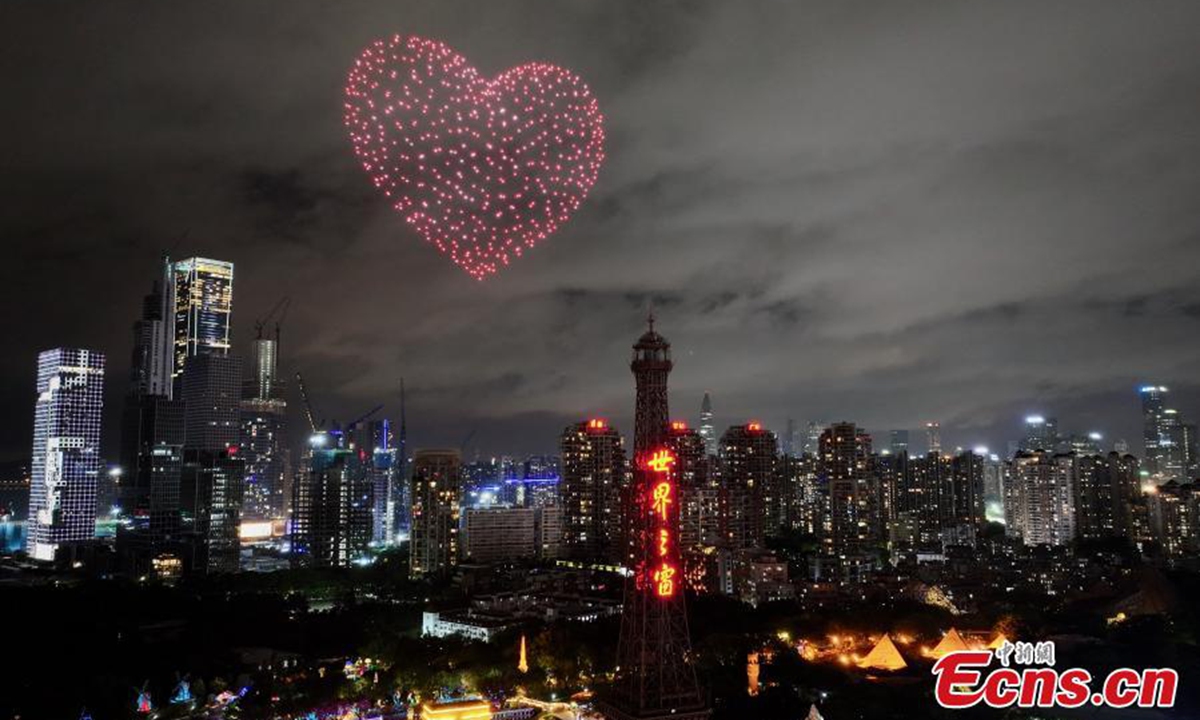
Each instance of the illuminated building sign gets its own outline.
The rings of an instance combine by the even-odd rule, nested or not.
[[[456,701],[426,703],[421,706],[420,717],[424,720],[490,720],[492,716],[491,707],[485,700],[464,700]]]
[[[603,419],[593,418],[588,421],[587,426],[589,430],[603,430],[607,428],[607,422]]]
[[[678,563],[674,539],[678,503],[673,469],[676,463],[676,456],[669,449],[659,449],[652,452],[644,462],[648,477],[646,502],[649,509],[649,520],[651,524],[647,536],[650,545],[647,558],[646,583],[659,598],[669,598],[675,595],[677,587]]]

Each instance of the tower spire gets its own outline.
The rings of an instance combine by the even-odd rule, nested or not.
[[[622,492],[622,528],[627,544],[627,562],[632,571],[626,578],[618,649],[617,678],[600,704],[603,715],[610,720],[707,720],[710,714],[699,688],[692,660],[678,544],[679,526],[679,505],[677,498],[676,458],[669,445],[667,378],[673,367],[669,342],[654,330],[653,310],[647,314],[647,329],[634,346],[631,368],[636,380],[636,402],[633,482]]]
[[[667,386],[668,375],[673,367],[671,359],[669,342],[654,329],[655,318],[652,309],[647,318],[648,328],[633,347],[633,358],[630,366],[636,380],[635,454],[644,452],[660,442],[666,437],[669,420]]]

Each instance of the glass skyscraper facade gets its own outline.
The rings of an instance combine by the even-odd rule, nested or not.
[[[230,262],[195,257],[174,262],[171,267],[173,323],[173,339],[172,378],[179,379],[188,358],[203,354],[227,354],[230,347],[230,323],[232,304],[234,265]]]
[[[104,354],[84,349],[59,348],[39,353],[33,444],[27,549],[31,557],[41,560],[53,560],[60,544],[90,540],[95,533],[97,481],[101,470],[100,445],[105,359]]]
[[[1196,426],[1185,422],[1177,410],[1166,406],[1167,386],[1146,385],[1140,388],[1139,393],[1142,401],[1145,451],[1142,467],[1156,484],[1172,480],[1184,481],[1197,470],[1197,457]]]
[[[240,444],[247,471],[244,510],[248,518],[264,520],[282,517],[285,512],[289,495],[287,479],[290,472],[290,461],[287,443],[285,386],[278,374],[278,340],[259,338],[253,342],[253,365],[250,376],[244,379],[241,403],[241,429]]]

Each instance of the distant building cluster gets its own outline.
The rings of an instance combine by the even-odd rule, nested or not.
[[[95,552],[97,527],[112,522],[113,570],[139,576],[305,567],[340,567],[369,563],[378,550],[407,540],[412,576],[446,575],[466,566],[537,562],[619,573],[630,566],[633,528],[629,517],[632,453],[620,431],[604,418],[582,419],[563,428],[555,455],[464,460],[461,448],[408,450],[402,398],[399,422],[377,416],[379,407],[344,425],[318,418],[299,374],[289,384],[280,373],[280,330],[289,303],[285,297],[256,326],[256,337],[243,355],[230,342],[234,264],[205,258],[164,261],[132,327],[134,344],[122,406],[118,463],[108,464],[99,456],[106,357],[87,349],[59,348],[40,353],[37,366],[34,445],[30,463],[12,482],[28,497],[25,548],[38,561],[87,562]],[[754,419],[716,431],[713,397],[705,392],[695,428],[684,419],[638,417],[648,427],[668,427],[664,441],[678,463],[679,537],[687,585],[695,591],[725,593],[756,603],[795,597],[798,580],[844,586],[866,581],[891,562],[943,558],[1002,539],[1011,548],[1072,548],[1082,542],[1122,539],[1171,563],[1200,553],[1200,511],[1196,427],[1168,404],[1169,390],[1160,384],[1140,387],[1145,451],[1137,458],[1123,441],[1107,444],[1098,433],[1064,434],[1053,417],[1031,415],[1006,452],[944,447],[940,422],[923,423],[925,453],[914,452],[908,428],[889,431],[885,445],[853,422],[798,424],[790,418],[781,437]],[[638,387],[640,414],[665,406],[667,359],[639,346],[644,367]],[[298,434],[288,426],[288,393],[299,396],[308,426]],[[806,543],[801,579],[788,543]],[[292,458],[288,438],[306,437],[300,457]],[[22,504],[5,499],[6,518]]]

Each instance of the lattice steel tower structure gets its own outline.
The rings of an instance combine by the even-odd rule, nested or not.
[[[631,368],[637,381],[633,479],[624,507],[630,550],[632,572],[626,580],[616,678],[610,692],[599,702],[602,713],[612,720],[705,720],[710,713],[698,684],[690,646],[679,539],[679,484],[676,477],[676,459],[668,444],[669,433],[667,379],[672,367],[669,342],[655,331],[653,314],[648,317],[648,328],[635,345]]]

